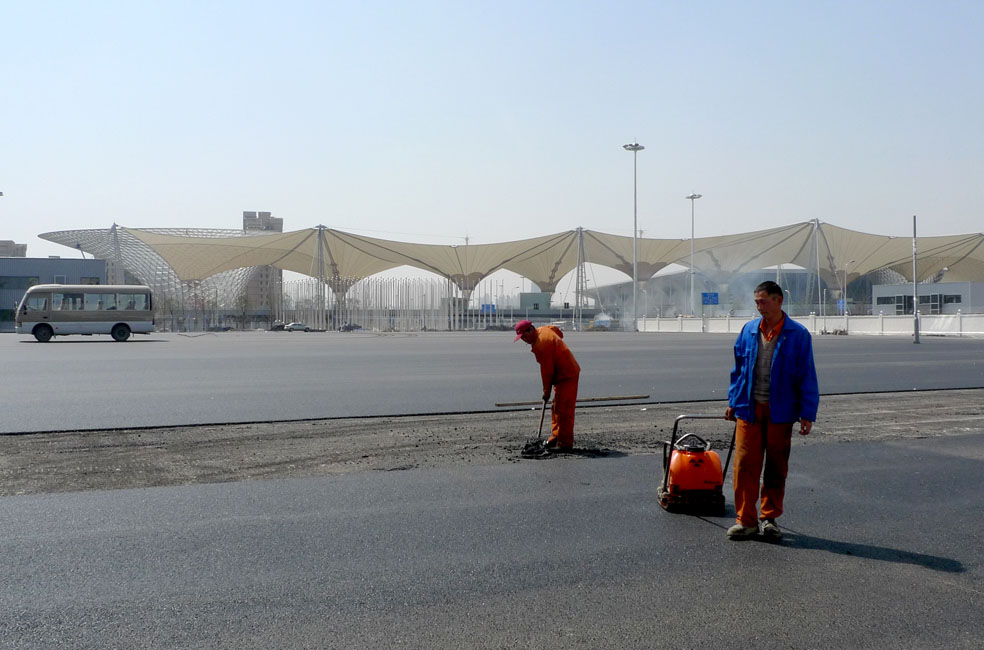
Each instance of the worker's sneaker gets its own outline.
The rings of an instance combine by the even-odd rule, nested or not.
[[[759,531],[758,526],[744,526],[738,523],[729,528],[725,534],[731,539],[744,539],[752,537],[758,534]]]
[[[553,449],[557,447],[558,443],[556,439],[549,439],[543,443],[543,448],[548,449]]]
[[[769,518],[771,519],[765,519],[762,524],[762,533],[764,537],[774,540],[778,540],[782,538],[782,533],[775,521],[776,520]]]

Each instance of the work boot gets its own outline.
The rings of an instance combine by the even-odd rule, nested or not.
[[[744,526],[740,523],[737,523],[729,528],[726,533],[727,537],[734,540],[751,538],[757,535],[759,531],[758,526],[750,526],[748,527]]]
[[[560,444],[559,440],[555,438],[551,438],[544,443],[543,447],[553,452],[569,452],[573,450],[573,445],[564,445]]]
[[[763,520],[762,527],[762,533],[764,537],[774,540],[778,540],[782,538],[782,533],[775,521],[775,519],[770,518]]]

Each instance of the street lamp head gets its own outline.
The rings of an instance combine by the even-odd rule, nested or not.
[[[692,193],[684,198],[691,200],[695,200],[703,197],[701,196],[703,195],[696,193]]]
[[[623,148],[628,151],[635,152],[640,151],[645,149],[644,146],[636,142],[632,143],[623,145]]]

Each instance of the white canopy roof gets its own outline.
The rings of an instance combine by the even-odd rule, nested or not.
[[[160,255],[182,281],[202,280],[217,273],[245,267],[270,266],[322,278],[335,289],[344,289],[364,277],[405,264],[448,278],[464,291],[472,290],[483,278],[502,268],[527,277],[543,291],[554,292],[558,282],[577,265],[579,236],[584,262],[611,267],[632,277],[633,238],[588,230],[572,230],[529,239],[497,243],[452,246],[413,243],[373,238],[323,227],[288,232],[246,236],[171,230],[121,229]],[[848,270],[849,279],[880,269],[891,269],[912,280],[912,238],[861,233],[815,220],[751,232],[694,239],[694,265],[703,274],[722,283],[735,274],[786,263],[817,269],[827,282],[834,282]],[[984,234],[973,234],[918,238],[919,280],[930,278],[945,268],[947,281],[984,281]],[[690,267],[690,239],[638,238],[638,278],[643,281],[671,263]],[[45,233],[40,237],[75,247],[81,230]]]

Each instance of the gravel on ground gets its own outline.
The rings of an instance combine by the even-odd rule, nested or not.
[[[663,440],[668,440],[675,418],[681,414],[724,415],[724,401],[579,407],[576,417],[575,453],[545,460],[524,460],[518,454],[526,442],[536,437],[540,411],[536,408],[465,414],[362,418],[3,435],[0,459],[0,492],[2,496],[330,475],[368,471],[396,471],[416,468],[530,462],[584,462],[596,457],[661,453]],[[794,445],[875,441],[942,436],[984,431],[984,389],[824,396],[814,431],[808,436],[794,435]],[[727,450],[734,425],[722,419],[684,422],[680,432],[694,432],[711,441],[715,449]],[[544,439],[549,431],[549,413],[544,424]]]

